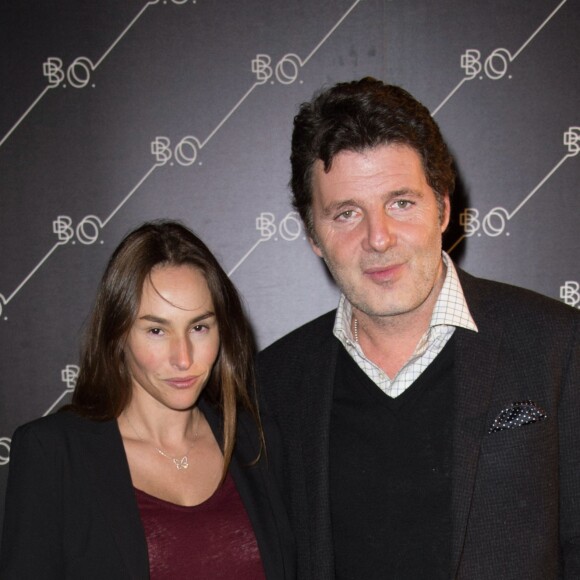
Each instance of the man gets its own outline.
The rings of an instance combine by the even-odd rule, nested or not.
[[[277,419],[282,437],[287,502],[296,537],[301,579],[468,579],[535,580],[580,578],[580,312],[526,290],[472,277],[456,268],[442,249],[441,238],[448,223],[454,179],[451,157],[430,112],[405,91],[367,77],[359,82],[337,84],[302,106],[294,122],[291,157],[293,201],[303,220],[314,252],[323,258],[342,293],[337,309],[298,329],[266,349],[259,357],[259,376],[265,409]]]

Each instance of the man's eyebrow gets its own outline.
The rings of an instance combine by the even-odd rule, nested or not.
[[[141,320],[163,325],[166,325],[170,323],[170,321],[164,318],[149,314],[139,317],[139,320]],[[215,316],[215,313],[211,311],[207,311],[193,318],[189,322],[190,324],[194,324]]]
[[[424,192],[411,188],[401,188],[403,189],[394,190],[388,193],[386,197],[391,198],[405,196],[424,197]]]
[[[360,205],[353,199],[344,200],[336,202],[332,202],[323,208],[323,215],[327,216],[343,209],[348,208]]]

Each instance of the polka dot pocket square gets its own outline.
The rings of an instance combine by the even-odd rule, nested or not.
[[[522,426],[539,422],[546,419],[547,415],[544,410],[539,407],[532,401],[527,401],[515,402],[509,407],[501,411],[495,419],[488,433],[493,433],[509,429],[517,428]]]

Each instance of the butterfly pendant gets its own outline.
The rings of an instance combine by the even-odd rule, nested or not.
[[[173,458],[173,462],[175,463],[176,467],[178,470],[187,469],[189,465],[187,456],[183,456],[181,459],[175,458]]]

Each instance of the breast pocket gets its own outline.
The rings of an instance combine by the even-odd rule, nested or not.
[[[490,489],[503,490],[516,498],[525,490],[539,486],[553,487],[558,481],[558,464],[559,458],[557,429],[553,421],[549,418],[544,421],[502,431],[487,434],[482,442],[478,468],[478,478],[486,482]]]

